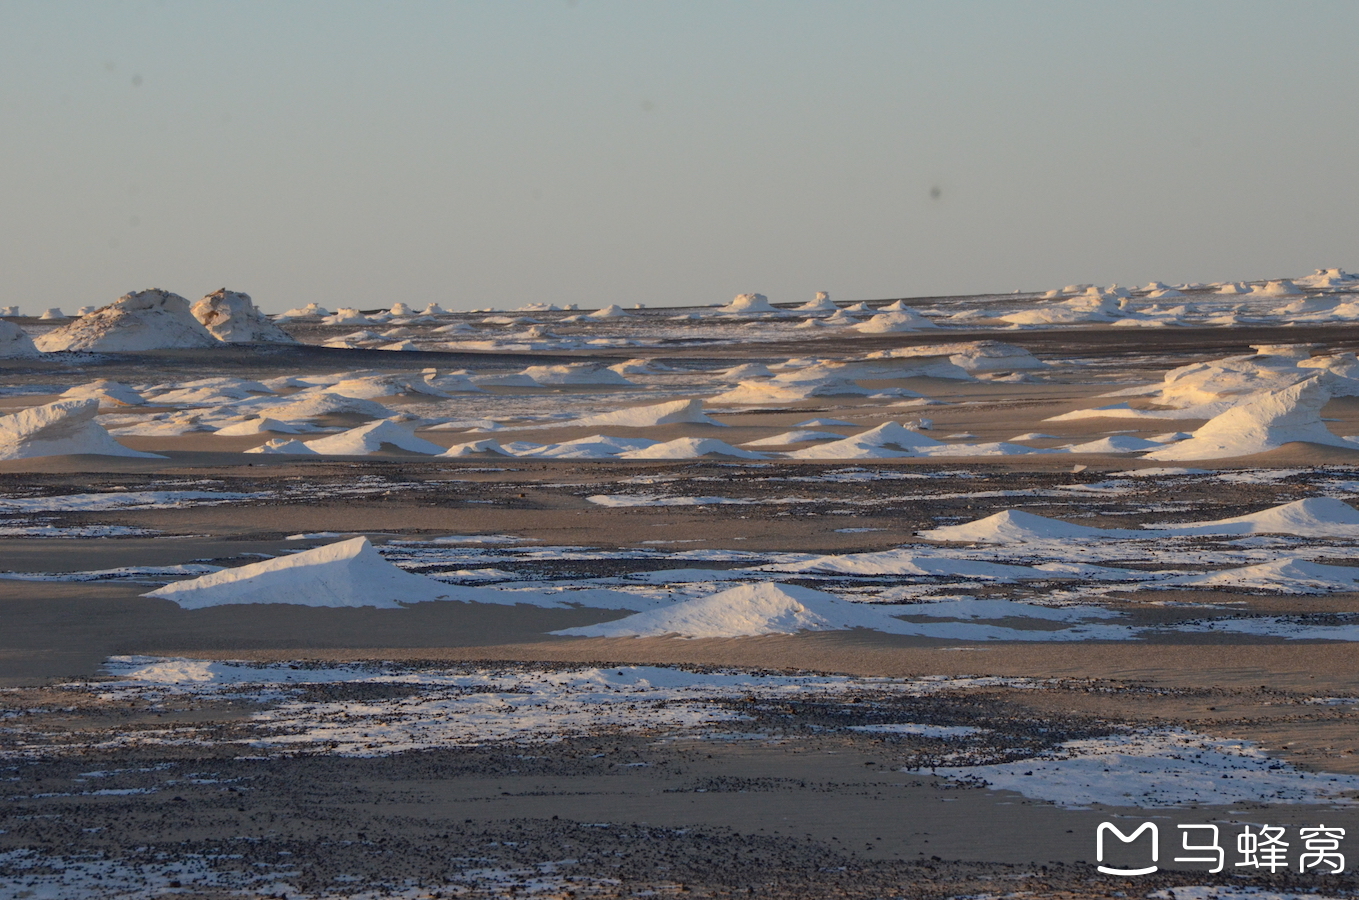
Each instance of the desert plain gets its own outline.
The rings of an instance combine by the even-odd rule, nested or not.
[[[168,292],[141,292],[80,316],[7,317],[0,436],[0,896],[20,898],[837,897],[1350,897],[1359,823],[1359,509],[1359,278],[1321,269],[1296,280],[1115,290],[1077,285],[1040,295],[773,304],[756,293],[721,307],[453,312],[402,305],[261,315],[244,295],[221,291],[192,306]],[[1158,828],[1152,873],[1147,842],[1098,841],[1101,825]]]

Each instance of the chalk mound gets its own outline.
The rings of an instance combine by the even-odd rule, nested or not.
[[[880,312],[863,322],[853,326],[854,330],[864,334],[908,332],[936,328],[935,324],[923,316],[911,311]]]
[[[1359,277],[1348,273],[1338,268],[1318,268],[1312,275],[1294,279],[1294,283],[1299,286],[1318,289],[1347,286],[1352,286],[1354,281]]]
[[[444,457],[458,458],[458,457],[491,455],[507,457],[513,455],[497,441],[493,439],[482,439],[475,441],[454,445],[440,455]]]
[[[724,313],[746,315],[771,314],[782,315],[785,311],[779,309],[770,304],[766,296],[758,293],[738,294],[729,304],[721,309]]]
[[[221,346],[221,342],[192,315],[187,299],[159,288],[129,293],[113,303],[38,338],[33,342],[44,352],[73,351],[100,352],[133,352],[161,349],[177,349]]]
[[[794,308],[794,311],[801,313],[821,312],[832,313],[836,312],[840,309],[830,298],[828,292],[817,292],[814,299]]]
[[[769,458],[763,454],[741,449],[719,440],[711,438],[696,438],[688,437],[657,444],[619,454],[620,459],[693,459],[712,456],[719,457],[745,459],[764,459]]]
[[[30,337],[24,330],[14,323],[0,319],[0,358],[31,358],[39,356],[40,352]]]
[[[773,378],[775,374],[763,363],[748,363],[736,366],[719,373],[719,377],[725,381],[742,381],[748,379]]]
[[[193,580],[175,583],[143,595],[170,600],[187,610],[238,604],[291,604],[318,607],[371,607],[397,609],[408,603],[453,599],[457,588],[426,577],[408,573],[383,559],[363,536],[284,557],[215,572]]]
[[[285,311],[281,316],[289,318],[308,317],[322,317],[331,315],[330,311],[316,303],[312,302],[303,307],[296,308]]]
[[[279,438],[269,440],[263,445],[243,451],[243,452],[257,454],[317,455],[307,444],[298,439]]]
[[[531,378],[537,385],[602,385],[635,386],[634,382],[607,368],[587,364],[577,365],[533,366],[526,368],[521,374]]]
[[[592,436],[530,449],[518,455],[537,458],[583,459],[600,459],[611,458],[620,453],[642,449],[656,445],[658,441],[642,438],[624,438],[601,435]]]
[[[765,381],[741,381],[736,387],[710,398],[713,402],[721,404],[762,405],[781,404],[806,400],[818,397],[867,395],[873,392],[856,384],[852,379],[829,377],[823,379],[787,381],[777,378]]]
[[[1178,586],[1208,588],[1228,588],[1300,594],[1315,594],[1359,589],[1359,567],[1324,565],[1293,557],[1286,557],[1257,565],[1168,579],[1155,583],[1152,587]]]
[[[1005,582],[1050,578],[1052,573],[1039,569],[981,561],[935,557],[914,553],[906,548],[865,553],[823,556],[797,563],[772,565],[767,568],[782,572],[874,576],[902,575],[932,577],[962,577]]]
[[[1282,297],[1301,296],[1303,293],[1293,281],[1285,279],[1270,281],[1263,285],[1258,285],[1253,288],[1250,293],[1255,296]]]
[[[1120,297],[1093,289],[1072,298],[1031,309],[1018,311],[998,318],[1002,321],[1019,326],[1061,325],[1112,322],[1121,317]]]
[[[105,428],[94,421],[99,409],[99,399],[63,400],[0,417],[0,459],[16,459],[81,454],[146,458],[165,458],[155,454],[135,451],[116,442]]]
[[[887,422],[868,431],[843,439],[787,453],[787,457],[797,459],[852,459],[897,458],[927,455],[929,450],[946,446],[940,442],[897,423]]]
[[[1046,368],[1046,363],[1033,356],[1028,350],[1013,344],[990,340],[926,345],[883,351],[869,355],[868,359],[947,356],[950,362],[969,373],[1018,371]]]
[[[831,594],[802,587],[767,583],[741,586],[711,596],[682,602],[630,616],[616,621],[562,630],[554,634],[596,637],[613,637],[677,635],[688,638],[716,638],[771,634],[792,634],[805,631],[830,631],[860,628],[884,628],[898,623],[879,610],[845,601]]]
[[[69,400],[86,399],[96,399],[101,409],[118,409],[145,405],[146,400],[140,393],[128,386],[118,382],[101,379],[90,383],[73,386],[62,393],[60,398]]]
[[[1293,441],[1359,449],[1359,446],[1329,432],[1319,414],[1331,395],[1317,377],[1281,390],[1268,392],[1212,418],[1188,439],[1146,454],[1144,458],[1156,460],[1193,460],[1243,456],[1275,449]]]
[[[374,324],[378,321],[365,315],[359,309],[340,307],[335,313],[322,318],[322,324],[331,325],[347,325]]]
[[[291,395],[276,405],[268,406],[268,412],[274,417],[285,420],[320,417],[330,415],[353,415],[371,418],[384,418],[394,415],[393,411],[382,405],[371,400],[346,396],[322,390],[318,391],[304,391]]]
[[[569,423],[574,426],[648,427],[671,424],[691,424],[724,425],[703,413],[703,400],[694,398],[641,407],[634,407],[582,418]]]
[[[191,307],[191,314],[218,340],[230,343],[297,343],[294,339],[265,316],[253,303],[249,295],[223,288],[205,296]]]
[[[1205,522],[1149,526],[1161,533],[1184,535],[1288,534],[1309,537],[1359,537],[1359,511],[1341,500],[1330,498],[1307,498],[1246,515]]]
[[[280,421],[267,417],[257,417],[248,420],[228,425],[218,429],[215,434],[219,436],[247,436],[267,433],[300,434],[305,430],[293,424]]]
[[[1098,454],[1139,452],[1163,447],[1165,442],[1155,441],[1125,434],[1112,436],[1084,443],[1071,445],[1063,449],[1072,453],[1093,453]]]
[[[417,454],[438,455],[445,453],[445,448],[416,436],[412,431],[394,422],[383,419],[328,437],[310,441],[307,445],[313,452],[324,455],[360,456],[395,449]]]
[[[1104,529],[1070,523],[1016,510],[1006,510],[990,516],[959,525],[945,526],[918,532],[919,537],[935,541],[982,543],[1037,543],[1054,541],[1108,538],[1112,536],[1135,537],[1152,537],[1132,531]]]

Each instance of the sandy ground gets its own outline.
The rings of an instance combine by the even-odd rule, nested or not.
[[[260,708],[244,701],[151,706],[71,700],[66,683],[101,678],[101,663],[115,654],[299,662],[402,660],[415,664],[694,665],[891,677],[1000,676],[1053,680],[1046,690],[979,689],[952,699],[948,715],[988,714],[1065,734],[1094,726],[1178,726],[1253,742],[1300,770],[1359,774],[1353,707],[1316,705],[1312,698],[1359,696],[1358,645],[1203,634],[1077,644],[975,643],[852,632],[703,640],[561,638],[547,632],[621,617],[618,611],[429,603],[402,610],[225,607],[191,612],[144,596],[147,583],[0,580],[0,895],[23,897],[9,851],[78,855],[153,868],[155,854],[236,859],[219,866],[297,871],[253,896],[600,896],[656,895],[805,897],[1120,896],[1222,880],[1184,866],[1132,881],[1093,870],[1094,830],[1100,821],[1200,822],[1359,826],[1354,806],[1241,804],[1200,809],[1062,808],[1018,794],[945,780],[919,766],[923,744],[821,728],[826,709],[791,709],[759,739],[701,740],[683,733],[605,733],[543,745],[493,744],[354,759],[321,753],[258,758],[236,746],[130,746],[32,756],[17,750],[15,720],[31,733],[124,735],[181,721],[232,732]],[[206,562],[232,566],[323,542],[285,538],[317,532],[367,533],[375,542],[446,535],[512,535],[546,545],[620,551],[659,546],[835,554],[890,549],[942,519],[971,520],[1015,504],[1001,492],[1096,483],[1111,473],[1155,465],[1120,455],[876,461],[872,469],[926,480],[798,481],[846,468],[837,464],[385,458],[307,460],[243,455],[259,438],[123,438],[167,460],[68,457],[0,462],[0,492],[19,495],[162,489],[171,482],[210,481],[216,490],[274,492],[271,498],[216,506],[64,513],[47,517],[56,526],[111,525],[156,532],[156,536],[0,540],[0,572],[55,573]],[[966,432],[991,441],[1040,430],[1072,442],[1119,430],[1149,436],[1202,422],[1040,421],[1094,403],[1105,383],[962,384],[912,378],[900,383],[951,405],[912,411],[885,402],[843,400],[733,415],[711,433],[733,444],[768,436],[818,414],[872,422],[929,414],[936,434]],[[1359,328],[1326,328],[1103,330],[1004,334],[1038,354],[1137,359],[1147,372],[1283,340],[1359,346]],[[214,350],[214,371],[246,377],[369,366],[518,369],[543,357],[333,351],[310,347],[268,354]],[[1113,595],[1109,603],[1146,623],[1239,610],[1343,617],[1359,611],[1359,594],[1265,597],[1215,592],[1166,592],[1155,599]],[[1158,518],[1192,519],[1195,500],[1221,517],[1296,498],[1298,491],[1284,478],[1177,489],[1144,502],[1184,504]],[[872,350],[942,339],[936,334],[673,351],[672,358],[757,358]],[[1359,452],[1293,444],[1267,454],[1212,465],[1223,470],[1356,470]],[[166,353],[102,361],[97,376],[133,382],[201,375],[202,354]],[[722,492],[749,505],[602,508],[585,497],[634,489],[640,476],[677,495]],[[1113,528],[1129,523],[1115,499],[1078,495],[1046,512]],[[1349,883],[1297,872],[1234,878],[1231,882],[1338,894]],[[118,896],[237,896],[187,874]],[[14,384],[70,381],[71,361],[4,362]],[[1325,409],[1336,434],[1359,434],[1359,400],[1344,397]],[[555,426],[494,436],[545,443],[581,437],[599,430]],[[596,560],[558,564],[589,578],[630,570]],[[391,487],[342,497],[328,492],[370,477]],[[78,777],[88,770],[117,771],[91,793]],[[647,429],[654,440],[703,431]],[[7,409],[45,398],[5,396]],[[766,500],[797,494],[800,502],[776,506]],[[457,437],[421,432],[446,446]]]

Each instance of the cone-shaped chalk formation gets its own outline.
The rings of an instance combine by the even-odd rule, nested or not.
[[[158,289],[128,293],[112,304],[35,339],[35,344],[42,351],[132,352],[161,349],[216,347],[222,344],[191,314],[188,301],[178,295]]]
[[[608,637],[677,635],[694,638],[707,638],[865,628],[887,630],[900,623],[875,608],[848,602],[828,593],[795,586],[767,583],[741,586],[707,597],[681,602],[614,621],[555,632],[564,635]]]
[[[919,532],[918,537],[940,541],[990,543],[1015,543],[1040,542],[1118,537],[1152,537],[1151,533],[1140,533],[1134,530],[1119,530],[1103,529],[1052,519],[1018,510],[1006,510],[984,518],[959,525],[943,526]]]
[[[294,339],[260,312],[247,294],[222,288],[206,296],[193,305],[191,309],[193,316],[219,340],[230,343],[249,343],[258,342],[281,343],[295,343]]]
[[[133,450],[116,442],[104,428],[94,421],[99,409],[99,399],[91,398],[61,401],[27,409],[11,415],[0,417],[0,459],[14,459],[81,454],[149,458],[164,458],[157,455]]]
[[[405,572],[382,558],[363,536],[295,554],[217,572],[189,581],[175,583],[143,595],[170,600],[187,609],[239,604],[291,604],[318,607],[363,607],[398,608],[407,603],[453,599],[458,589],[430,578]]]

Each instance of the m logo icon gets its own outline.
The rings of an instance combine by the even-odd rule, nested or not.
[[[1112,823],[1104,822],[1097,827],[1097,861],[1101,864],[1097,866],[1099,872],[1112,875],[1127,876],[1135,876],[1151,874],[1158,870],[1158,866],[1154,864],[1143,868],[1135,869],[1123,869],[1103,866],[1105,855],[1104,842],[1106,831],[1115,836],[1121,843],[1132,843],[1145,832],[1149,831],[1151,836],[1151,862],[1156,863],[1159,859],[1159,832],[1156,824],[1149,822],[1144,823],[1127,836]]]

